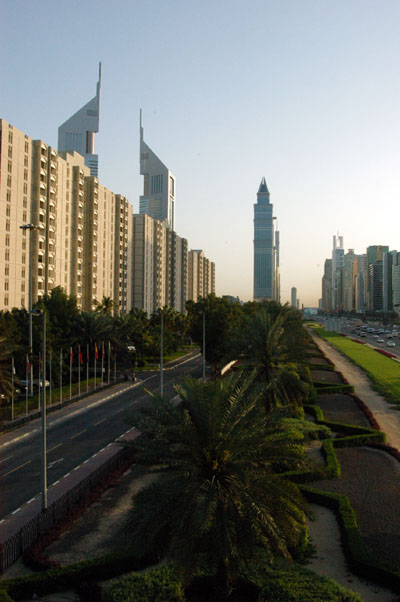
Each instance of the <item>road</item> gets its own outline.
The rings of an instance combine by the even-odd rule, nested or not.
[[[96,394],[48,416],[47,441],[48,482],[49,486],[90,458],[94,454],[114,441],[128,429],[127,417],[131,409],[147,403],[149,398],[143,387],[155,392],[159,390],[159,373],[144,373],[142,375],[142,381],[135,385],[128,383],[117,387],[117,391],[110,389]],[[19,429],[0,436],[0,520],[36,496],[40,491],[41,439],[40,420],[36,420]],[[201,358],[198,353],[174,362],[164,372],[164,395],[173,395],[173,384],[188,374],[198,377],[202,374]]]

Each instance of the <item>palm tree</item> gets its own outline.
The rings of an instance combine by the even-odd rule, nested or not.
[[[0,394],[4,395],[6,398],[10,398],[12,393],[12,385],[11,362],[11,356],[10,347],[5,337],[1,337],[0,340]]]
[[[255,380],[263,384],[263,396],[265,407],[269,411],[274,408],[284,405],[291,405],[298,407],[306,395],[307,388],[298,374],[303,373],[306,359],[303,330],[297,318],[289,308],[274,303],[270,308],[267,304],[261,306],[258,310],[246,316],[242,327],[236,334],[232,341],[230,356],[245,359],[244,368],[253,371]]]
[[[130,422],[142,433],[134,442],[137,463],[153,467],[157,478],[135,496],[132,517],[132,544],[136,553],[143,554],[164,548],[166,558],[177,563],[185,583],[189,583],[199,566],[205,567],[215,575],[223,593],[219,599],[227,598],[234,582],[237,578],[241,561],[255,556],[259,545],[271,556],[291,557],[304,532],[304,514],[306,506],[297,486],[274,472],[274,465],[279,463],[285,469],[298,467],[303,462],[302,449],[298,442],[277,431],[268,429],[268,416],[261,408],[257,396],[250,389],[250,380],[232,380],[204,383],[189,378],[176,388],[182,401],[178,405],[164,398],[153,397],[153,403],[135,412]]]
[[[100,313],[103,314],[111,316],[112,313],[115,307],[115,303],[111,297],[103,296],[103,298],[101,302],[95,300],[94,303],[96,307],[95,311]]]

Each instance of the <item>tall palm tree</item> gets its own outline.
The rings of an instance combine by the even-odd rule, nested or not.
[[[112,298],[107,296],[103,296],[102,301],[100,302],[96,300],[95,301],[96,308],[95,311],[104,314],[111,316],[112,313],[115,307],[115,303]]]
[[[298,374],[303,372],[306,359],[302,326],[285,305],[280,312],[276,303],[271,308],[267,305],[261,305],[259,310],[245,317],[244,324],[233,339],[230,352],[232,357],[244,359],[244,367],[253,371],[257,381],[263,384],[263,398],[267,411],[283,405],[300,405],[306,394],[306,387]]]
[[[199,565],[216,575],[224,593],[220,599],[227,597],[238,574],[241,561],[255,556],[259,545],[272,557],[276,555],[290,557],[304,532],[304,513],[306,505],[296,486],[274,472],[274,467],[279,463],[283,469],[299,467],[303,459],[300,443],[275,430],[268,431],[268,415],[261,409],[257,396],[250,389],[249,379],[240,381],[236,378],[225,381],[204,383],[189,378],[176,388],[182,401],[178,404],[160,397],[153,397],[152,403],[134,413],[131,422],[142,433],[135,441],[136,463],[151,466],[158,477],[135,496],[132,517],[132,544],[137,554],[157,551],[162,543],[167,559],[174,561],[180,568],[184,581],[189,583]]]

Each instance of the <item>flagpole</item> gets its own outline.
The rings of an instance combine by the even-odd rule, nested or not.
[[[29,376],[28,369],[29,363],[28,354],[26,354],[26,417],[28,414],[28,397],[29,391],[28,374]]]
[[[94,390],[96,389],[96,385],[97,367],[97,343],[95,343],[94,363]]]
[[[70,401],[72,397],[72,352],[72,345],[70,348]]]
[[[80,396],[80,381],[81,363],[81,353],[80,344],[78,344],[78,361],[79,365],[78,372],[78,396]]]
[[[104,362],[104,340],[102,343],[102,354],[101,371],[101,385],[103,388],[104,382],[103,376]]]
[[[60,404],[62,404],[62,349],[61,347],[60,354]]]
[[[110,341],[108,341],[108,384],[110,384],[110,364],[111,346]]]
[[[117,347],[115,344],[115,348],[114,363],[114,383],[116,383],[116,374],[117,358]]]
[[[12,423],[14,420],[14,373],[15,369],[14,364],[14,356],[12,356]]]
[[[38,409],[40,412],[40,408],[41,390],[41,352],[39,352],[39,372],[38,391],[39,392],[38,399]]]
[[[86,387],[86,391],[88,394],[89,386],[89,344],[87,344],[87,358],[86,375],[86,380],[87,384]]]
[[[52,351],[50,351],[49,356],[49,369],[50,383],[50,387],[49,391],[50,395],[50,407],[52,404]]]

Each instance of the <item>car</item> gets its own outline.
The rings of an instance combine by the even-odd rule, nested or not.
[[[383,338],[379,337],[381,338],[378,338],[377,342],[380,343],[384,343],[385,342]]]
[[[367,336],[364,332],[360,334],[360,337],[363,338],[367,338],[365,337]]]
[[[388,347],[394,347],[396,346],[394,342],[395,341],[388,341],[387,344]]]
[[[378,339],[379,337],[379,335],[377,334],[373,334],[373,338]]]

